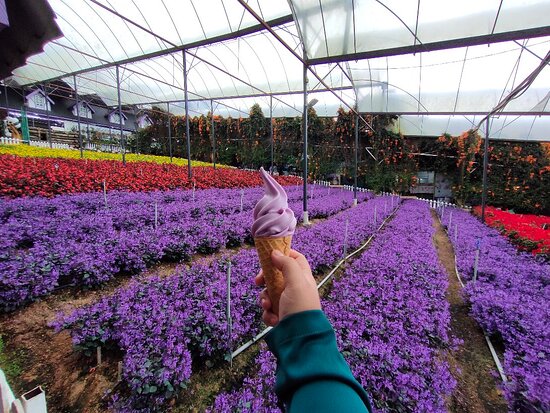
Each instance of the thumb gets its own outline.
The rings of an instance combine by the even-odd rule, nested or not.
[[[286,256],[281,252],[277,250],[273,250],[271,257],[272,261],[275,267],[281,271],[284,277],[285,281],[285,288],[296,284],[300,280],[300,276],[302,271],[299,265],[296,260],[288,256]]]

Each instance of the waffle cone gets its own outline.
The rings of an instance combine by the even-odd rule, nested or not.
[[[276,238],[266,238],[262,237],[254,238],[255,244],[266,284],[268,294],[272,303],[272,310],[275,314],[279,315],[279,303],[280,297],[284,289],[285,284],[282,272],[273,265],[271,258],[271,251],[278,250],[288,257],[291,247],[292,234],[291,236]]]

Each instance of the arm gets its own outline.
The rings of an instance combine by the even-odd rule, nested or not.
[[[290,315],[283,319],[268,335],[266,340],[270,349],[276,357],[278,362],[276,389],[277,394],[286,406],[289,412],[303,412],[307,411],[324,412],[368,412],[367,407],[369,403],[367,394],[353,376],[347,364],[337,348],[334,332],[329,322],[321,310],[311,310]]]
[[[275,327],[266,338],[267,344],[277,359],[277,368],[276,391],[279,398],[286,406],[289,412],[372,412],[367,394],[353,376],[346,362],[338,350],[334,332],[330,323],[322,311],[315,281],[305,257],[292,249],[289,258],[275,253],[272,257],[273,264],[281,270],[285,279],[285,289],[281,296],[278,316],[271,311],[271,303],[265,289],[260,296],[263,311],[263,318],[266,323]],[[256,278],[256,284],[263,285],[263,278],[261,272]]]

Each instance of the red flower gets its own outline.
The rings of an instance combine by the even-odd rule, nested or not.
[[[530,250],[535,254],[541,253],[546,254],[550,254],[550,217],[540,215],[524,214],[516,214],[500,210],[489,206],[485,212],[485,221],[490,226],[496,228],[514,240],[514,243],[518,245],[519,249],[526,250]],[[474,209],[474,213],[479,216],[481,215],[481,207],[477,205]]]
[[[193,188],[187,177],[187,168],[174,165],[164,165],[146,162],[139,162],[123,164],[119,161],[99,160],[61,159],[42,158],[35,163],[34,158],[0,155],[0,194],[5,197],[38,196],[52,197],[59,194],[98,191],[103,191],[103,181],[105,181],[108,190],[147,191],[180,188]],[[228,168],[223,168],[215,170],[211,167],[195,167],[192,172],[197,188],[224,188],[260,186],[262,182],[259,173],[251,172]],[[282,185],[296,185],[301,182],[299,178],[287,176],[275,177]]]

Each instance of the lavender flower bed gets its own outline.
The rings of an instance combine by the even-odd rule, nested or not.
[[[123,272],[135,274],[162,260],[179,261],[189,259],[194,253],[212,253],[223,247],[237,247],[250,238],[251,210],[263,193],[262,187],[243,190],[243,207],[241,212],[241,190],[214,189],[201,191],[171,191],[148,193],[113,192],[108,194],[107,208],[102,194],[94,193],[61,196],[53,199],[29,198],[0,202],[0,311],[9,311],[27,302],[48,294],[56,287],[66,285],[96,286]],[[350,191],[334,190],[329,194],[327,188],[317,186],[314,198],[310,200],[310,217],[315,218],[330,216],[352,205],[353,195]],[[295,186],[288,189],[291,208],[300,216],[302,212],[301,187]],[[369,193],[360,192],[360,202],[373,196]],[[155,221],[155,204],[158,217]]]
[[[450,235],[455,251],[458,269],[467,283],[465,291],[472,305],[472,315],[488,333],[498,335],[504,343],[504,371],[510,381],[503,387],[511,411],[522,412],[550,412],[550,265],[536,260],[532,255],[518,252],[514,246],[495,229],[489,228],[471,214],[458,209],[446,209],[443,215],[443,223],[448,225],[451,210],[453,211]],[[479,241],[480,253],[478,266],[477,281],[473,283],[475,252]],[[455,241],[454,228],[457,223],[458,235]]]
[[[255,249],[245,249],[233,256],[207,264],[197,263],[188,269],[180,267],[174,275],[164,278],[151,278],[141,282],[137,281],[92,305],[77,310],[67,316],[61,316],[54,324],[57,330],[70,328],[74,345],[90,352],[97,346],[118,348],[123,351],[124,378],[133,393],[128,402],[135,408],[146,406],[159,405],[161,399],[166,400],[173,396],[179,386],[184,386],[190,377],[192,360],[202,363],[222,360],[225,354],[258,333],[261,327],[260,309],[257,302],[257,291],[252,280],[260,269]],[[308,228],[299,228],[293,239],[293,247],[307,255],[315,271],[342,258],[346,221],[348,225],[347,241],[349,250],[356,248],[372,233],[385,216],[383,210],[386,205],[386,216],[397,203],[397,198],[378,197]],[[228,335],[225,309],[227,292],[226,271],[228,260],[232,262],[232,335]],[[379,210],[378,223],[374,222],[374,209]]]
[[[379,412],[413,411],[424,412],[446,412],[444,399],[454,388],[455,383],[441,354],[450,344],[448,333],[450,318],[449,307],[445,297],[447,277],[439,262],[432,240],[434,231],[430,214],[426,204],[407,200],[387,228],[377,236],[367,251],[349,267],[344,276],[334,282],[330,297],[322,304],[335,329],[339,347],[350,365],[355,376],[370,393]],[[264,349],[256,360],[259,370],[255,375],[248,377],[237,391],[218,395],[211,412],[279,412],[274,395],[275,359]]]

